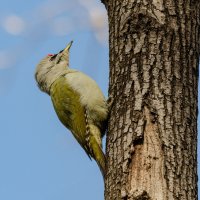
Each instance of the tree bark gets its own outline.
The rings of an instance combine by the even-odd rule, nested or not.
[[[107,173],[105,181],[105,200],[144,200],[197,200],[197,90],[200,37],[200,1],[196,0],[124,0],[103,0],[108,11],[109,29],[110,67],[109,94],[112,102],[108,129],[106,149],[107,163]]]

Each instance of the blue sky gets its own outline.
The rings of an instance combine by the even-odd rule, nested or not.
[[[71,57],[70,64],[72,68],[78,69],[86,73],[96,80],[107,97],[108,79],[108,36],[106,12],[103,5],[99,0],[76,0],[72,1],[62,0],[55,1],[51,0],[39,1],[6,0],[1,2],[0,15],[0,94],[1,101],[0,108],[0,157],[1,161],[0,170],[0,199],[5,200],[53,200],[57,199],[62,200],[70,199],[75,200],[83,199],[92,200],[103,200],[103,181],[101,175],[95,162],[91,162],[69,132],[59,121],[53,109],[50,98],[45,94],[40,92],[34,80],[34,74],[35,68],[39,61],[49,53],[55,53],[64,48],[69,41],[74,40],[71,50]]]
[[[64,0],[53,1],[49,0],[41,1],[37,0],[33,1],[11,0],[1,1],[0,16],[0,95],[1,100],[0,109],[0,157],[1,161],[0,170],[0,199],[5,200],[53,200],[57,199],[62,200],[70,199],[77,200],[81,199],[94,200],[103,200],[103,181],[96,163],[90,161],[85,153],[77,143],[70,133],[59,121],[53,109],[50,98],[39,90],[34,79],[34,74],[35,68],[39,61],[49,53],[55,53],[65,47],[68,42],[75,40],[71,49],[71,57],[70,64],[72,68],[78,69],[86,73],[95,79],[107,97],[108,77],[108,41],[106,12],[103,5],[97,0],[75,0],[72,2]]]

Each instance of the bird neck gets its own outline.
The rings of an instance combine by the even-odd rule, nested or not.
[[[43,91],[48,94],[50,94],[50,90],[51,86],[56,80],[62,76],[63,76],[71,71],[73,71],[73,70],[67,67],[68,68],[64,67],[66,68],[64,69],[58,66],[56,68],[52,69],[41,76],[39,85],[42,91]]]

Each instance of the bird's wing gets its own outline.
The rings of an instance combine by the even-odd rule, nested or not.
[[[88,118],[89,122],[99,127],[101,131],[102,135],[102,137],[105,132],[106,126],[106,121],[108,113],[106,100],[102,92],[96,82],[84,73],[76,71],[71,72],[65,75],[67,81],[70,83],[71,87],[81,95],[81,103],[86,109],[88,113]]]
[[[72,133],[79,143],[81,145],[88,155],[90,157],[91,154],[86,140],[86,127],[85,112],[85,108],[81,105],[80,100],[80,95],[69,86],[64,77],[61,77],[52,84],[50,92],[51,97],[54,107],[55,110],[60,120]]]

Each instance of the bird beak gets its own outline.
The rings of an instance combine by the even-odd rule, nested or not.
[[[66,47],[64,50],[65,51],[69,51],[69,50],[72,45],[73,41],[71,41]]]
[[[62,51],[61,50],[59,54],[61,55],[59,56],[58,57],[59,60],[62,56],[62,60],[66,61],[68,66],[69,54],[69,50],[72,45],[73,41],[72,41],[66,46],[66,49],[65,47]]]

